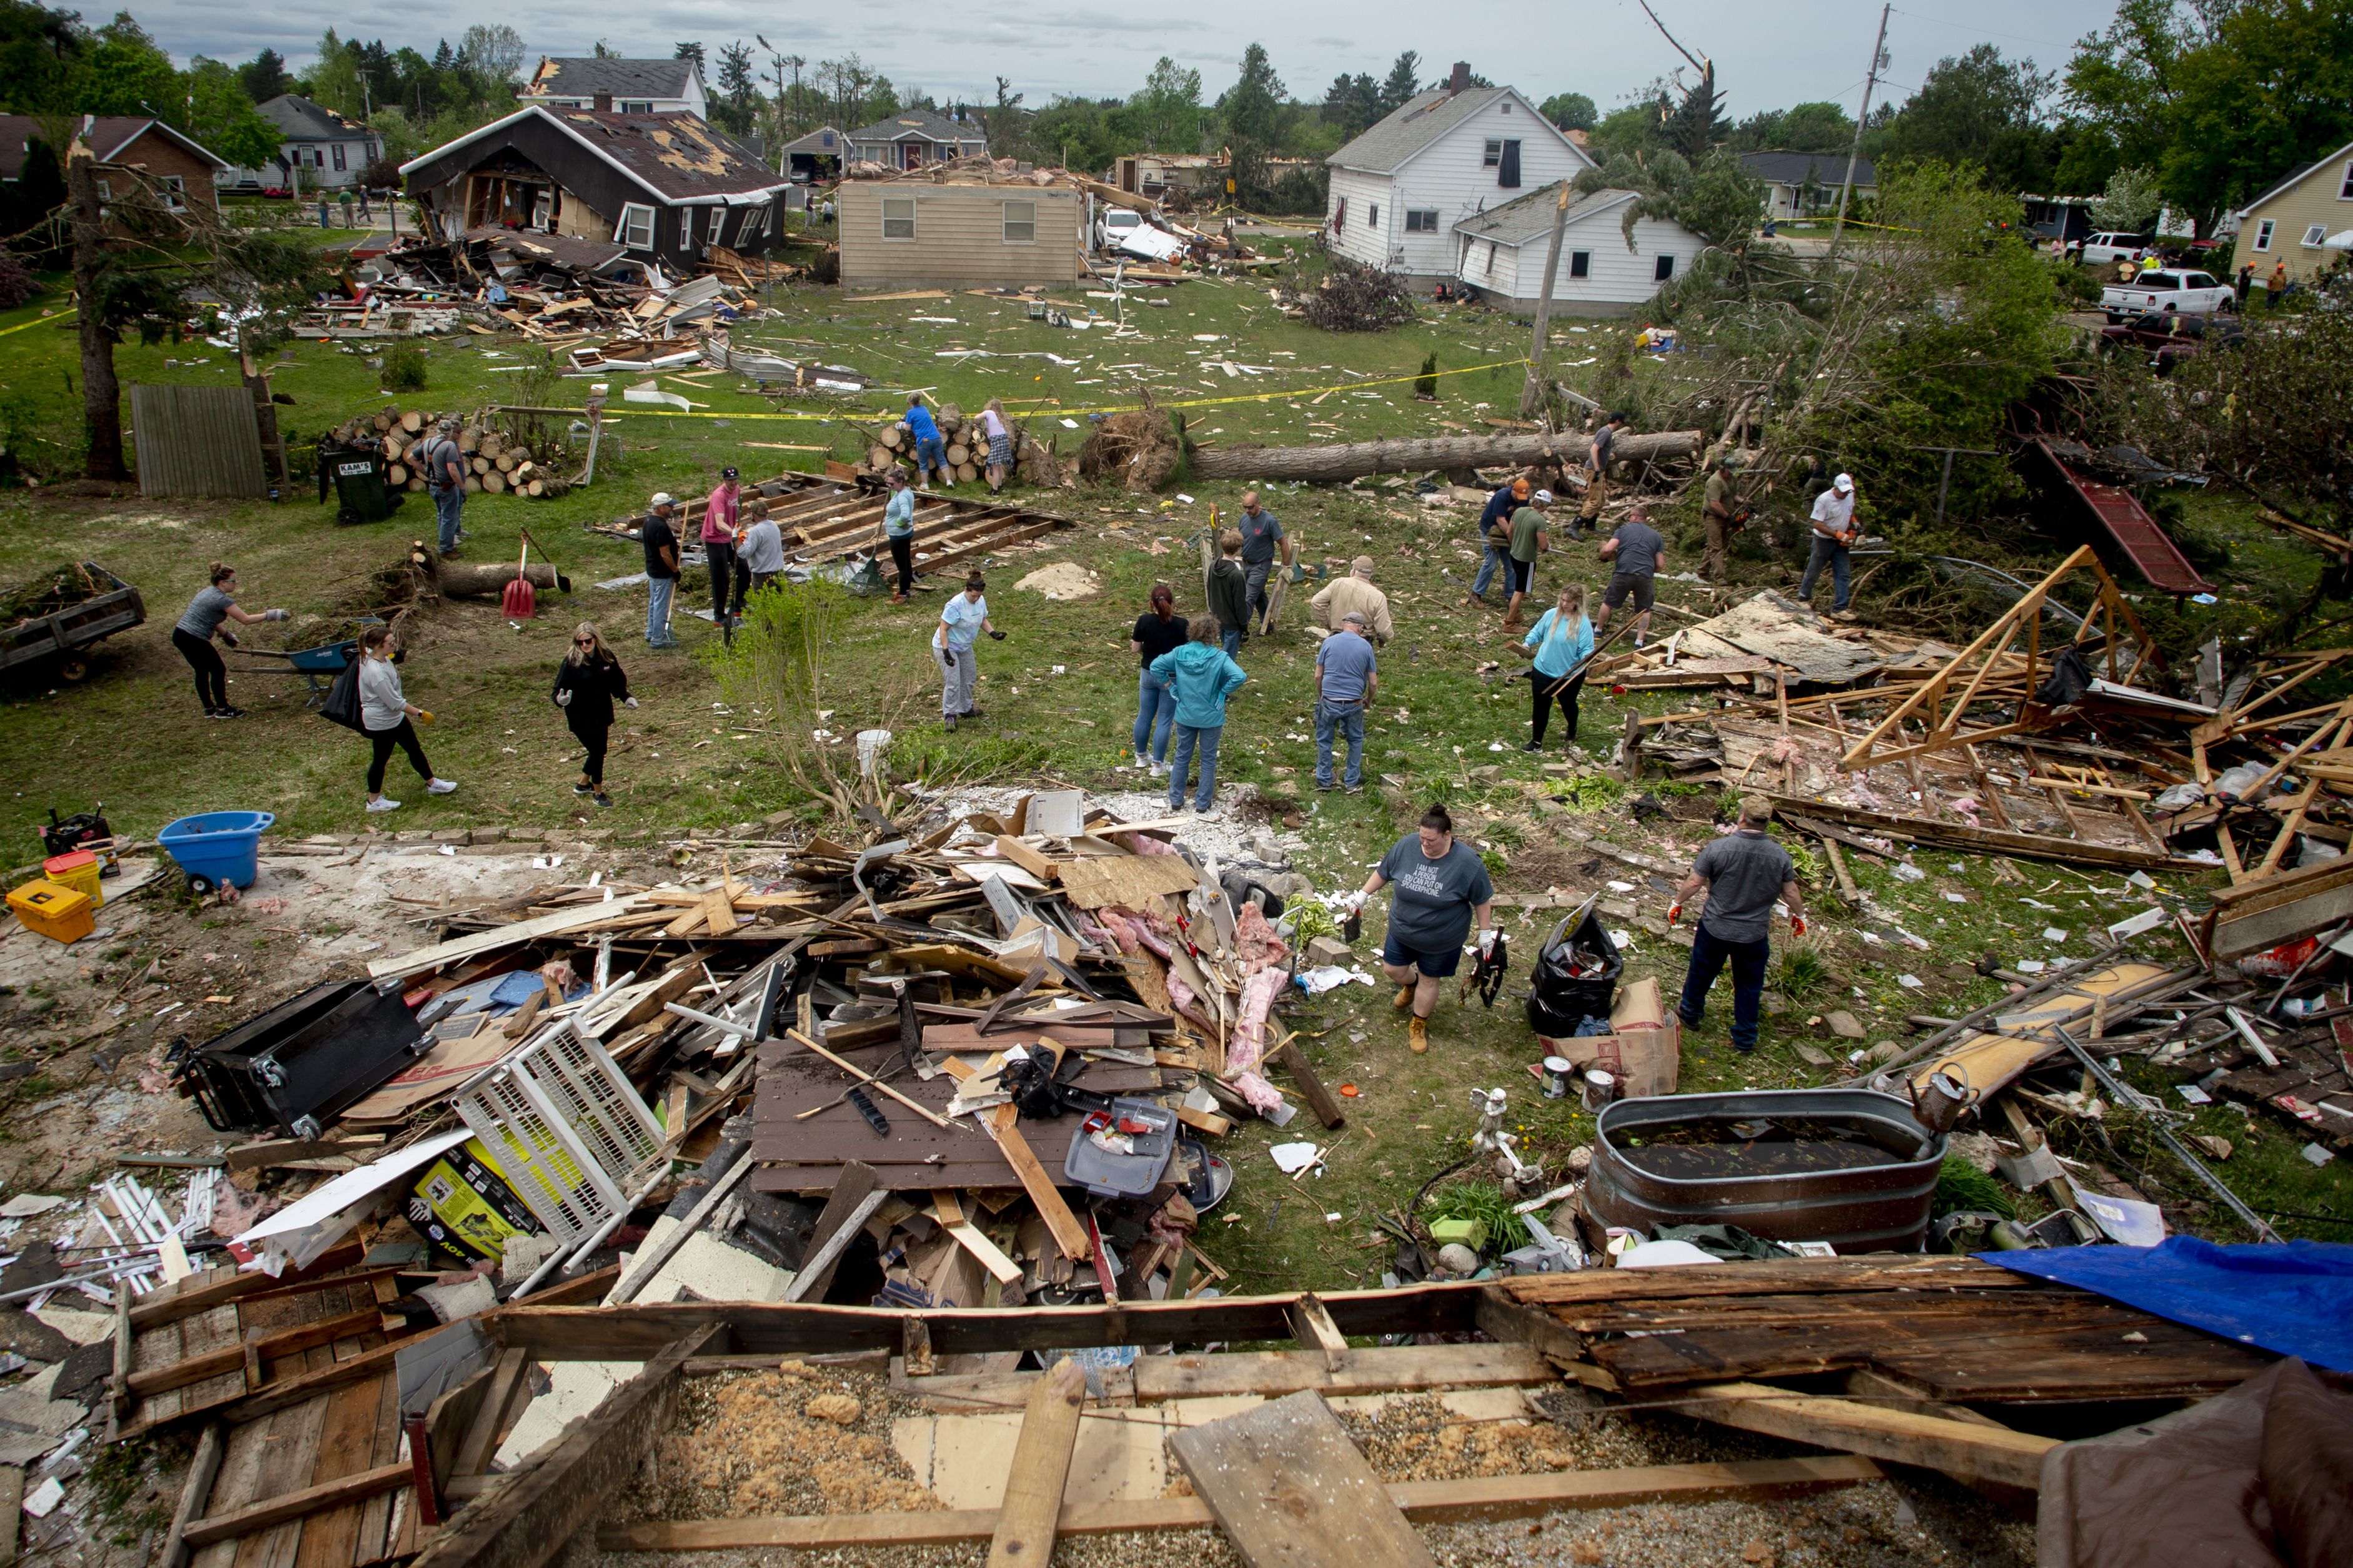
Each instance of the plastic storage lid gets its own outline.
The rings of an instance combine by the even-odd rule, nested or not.
[[[1089,1137],[1083,1122],[1074,1132],[1065,1163],[1065,1176],[1098,1197],[1135,1197],[1149,1193],[1165,1176],[1175,1151],[1176,1119],[1173,1112],[1151,1100],[1120,1098],[1113,1101],[1112,1115],[1149,1123],[1155,1131],[1132,1135],[1134,1152],[1123,1154],[1101,1148]]]

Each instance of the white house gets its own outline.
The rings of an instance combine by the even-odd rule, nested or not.
[[[1780,223],[1817,216],[1835,211],[1848,171],[1849,154],[1777,152],[1741,153],[1738,158],[1749,174],[1766,188],[1765,217]],[[1876,198],[1875,165],[1870,158],[1855,159],[1852,202],[1866,202]]]
[[[608,95],[612,111],[627,114],[689,113],[709,119],[708,95],[699,65],[691,58],[632,58],[582,57],[544,57],[519,96],[543,101],[549,108],[595,109],[598,94]]]
[[[1706,243],[1672,220],[1645,216],[1636,220],[1630,247],[1624,227],[1625,209],[1639,195],[1625,189],[1605,189],[1585,195],[1572,190],[1554,289],[1555,312],[1593,316],[1623,315],[1636,310],[1685,268]],[[1556,183],[1454,225],[1455,278],[1493,303],[1507,310],[1533,310],[1540,296],[1561,184]]]
[[[980,126],[951,119],[928,109],[913,109],[847,133],[854,158],[900,170],[913,170],[959,158],[984,155],[988,150]]]
[[[359,185],[362,172],[382,156],[382,138],[371,128],[295,94],[281,94],[258,105],[258,114],[279,129],[282,141],[273,162],[260,168],[230,170],[220,176],[223,188],[291,188],[305,195]]]
[[[1326,227],[1333,253],[1430,283],[1455,276],[1459,258],[1454,228],[1459,222],[1514,199],[1527,189],[1567,179],[1594,165],[1591,158],[1514,88],[1472,88],[1467,64],[1457,63],[1449,84],[1419,94],[1331,155]]]

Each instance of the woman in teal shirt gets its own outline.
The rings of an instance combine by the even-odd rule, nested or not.
[[[902,468],[893,467],[888,475],[889,496],[884,515],[885,534],[897,571],[899,587],[891,599],[892,604],[906,604],[913,589],[913,548],[914,537],[914,495],[908,475]]]
[[[1176,700],[1167,803],[1172,811],[1181,809],[1192,756],[1198,745],[1201,761],[1200,778],[1193,809],[1204,815],[1213,810],[1216,760],[1229,696],[1248,679],[1246,674],[1221,647],[1219,622],[1215,616],[1192,616],[1186,644],[1152,660],[1151,672],[1168,683]]]
[[[1567,743],[1575,744],[1579,724],[1579,699],[1585,679],[1581,672],[1568,679],[1594,651],[1593,627],[1584,614],[1585,590],[1581,584],[1570,584],[1561,589],[1556,607],[1547,610],[1531,629],[1522,647],[1534,654],[1528,676],[1533,689],[1533,737],[1522,749],[1531,752],[1541,752],[1553,704],[1557,702],[1566,718]]]

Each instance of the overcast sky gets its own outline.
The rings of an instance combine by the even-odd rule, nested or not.
[[[760,30],[781,50],[815,61],[855,52],[902,87],[916,86],[944,100],[994,98],[994,76],[1002,72],[1034,107],[1058,94],[1124,95],[1138,87],[1161,54],[1200,70],[1208,99],[1232,82],[1242,45],[1261,41],[1293,95],[1314,100],[1339,72],[1384,75],[1398,50],[1419,49],[1428,80],[1456,58],[1539,100],[1559,90],[1585,91],[1606,111],[1682,61],[1631,0],[1595,0],[1570,7],[1536,0],[1482,0],[1465,5],[1371,0],[1350,5],[1201,0],[1131,14],[1101,0],[1046,0],[1026,6],[953,6],[890,0],[836,9],[833,17],[735,0],[676,0],[593,9],[572,0],[511,0],[489,9],[451,0],[358,0],[332,9],[226,6],[214,0],[134,0],[133,14],[183,63],[191,53],[239,61],[269,45],[298,66],[314,57],[319,29],[331,20],[342,35],[432,50],[437,37],[457,38],[471,22],[496,18],[519,29],[532,55],[586,55],[599,37],[624,54],[668,56],[681,38],[716,47]],[[1712,54],[1733,116],[1817,99],[1858,105],[1880,7],[1864,0],[1652,0],[1661,16],[1693,52]],[[1938,58],[1988,41],[2049,68],[2063,64],[2075,39],[2107,24],[2114,0],[1976,0],[1961,5],[1916,3],[1889,20],[1889,93],[1900,102]],[[112,8],[88,6],[93,20]]]

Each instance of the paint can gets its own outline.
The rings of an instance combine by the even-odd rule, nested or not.
[[[1587,1069],[1583,1076],[1582,1100],[1585,1110],[1597,1113],[1618,1099],[1619,1088],[1616,1077],[1606,1069],[1597,1068]]]
[[[1543,1059],[1543,1091],[1546,1098],[1556,1100],[1564,1099],[1568,1095],[1574,1072],[1573,1064],[1564,1058],[1549,1056]]]

